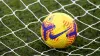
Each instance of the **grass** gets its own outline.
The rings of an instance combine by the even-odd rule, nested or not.
[[[6,52],[10,51],[10,49],[7,48],[6,46],[4,46],[2,43],[3,43],[12,49],[15,49],[14,51],[20,55],[22,56],[33,56],[33,55],[39,55],[40,53],[37,52],[36,51],[32,50],[32,48],[37,50],[38,51],[41,52],[49,50],[50,48],[47,46],[41,41],[40,40],[36,41],[36,42],[30,43],[31,42],[39,38],[36,36],[36,34],[40,37],[42,36],[40,35],[40,26],[41,26],[41,23],[40,22],[37,22],[38,20],[35,18],[35,16],[34,17],[32,13],[30,13],[30,11],[27,9],[23,11],[18,11],[15,13],[22,22],[19,21],[13,14],[12,16],[6,16],[6,17],[2,18],[4,15],[11,14],[12,13],[10,9],[4,3],[0,1],[0,18],[2,18],[2,22],[0,21],[0,42],[2,42],[2,43],[0,43],[0,55],[4,54]],[[50,56],[66,56],[66,55],[69,55],[67,53],[63,53],[63,52],[70,52],[77,49],[79,49],[79,48],[76,47],[81,47],[91,42],[91,40],[89,40],[89,39],[94,39],[100,36],[100,31],[91,28],[87,29],[81,33],[79,34],[85,37],[88,38],[88,39],[86,39],[80,36],[77,36],[77,38],[76,38],[75,42],[70,46],[64,49],[56,49],[56,50],[52,50],[44,53],[44,54],[50,55]],[[89,12],[90,13],[96,17],[98,17],[99,19],[97,19],[88,14],[87,14],[85,16],[81,17],[78,18],[78,20],[82,21],[83,22],[89,25],[93,24],[99,21],[100,18],[99,14],[100,15],[99,11],[100,12],[100,9],[93,10]],[[37,18],[41,18],[40,20],[43,21],[45,17],[42,18],[40,17],[50,14],[46,10],[44,7],[40,5],[39,3],[36,3],[30,6],[29,6],[29,9],[37,16]],[[41,3],[46,6],[45,6],[51,12],[62,7],[58,3],[53,0],[40,0]],[[64,7],[66,10],[68,10],[69,12],[72,13],[74,16],[81,16],[82,15],[86,12],[83,11],[84,10],[79,7],[80,7],[74,4],[74,5],[66,6],[66,7]],[[15,10],[21,10],[24,9],[26,7],[20,2],[20,0],[4,0],[10,6],[10,8],[12,8],[13,11],[15,11]],[[87,10],[92,9],[92,8],[96,8],[96,6],[94,6],[88,2],[87,2],[87,0],[84,0],[82,1],[82,0],[80,0],[76,2],[77,4],[81,5],[83,8]],[[92,49],[96,49],[99,48],[99,51],[96,52],[89,56],[99,56],[100,55],[100,48],[99,48],[100,47],[100,43],[96,43],[96,42],[91,43],[90,45],[84,47],[84,48],[92,48]],[[90,49],[80,49],[80,50],[78,50],[72,53],[72,54],[80,54],[84,56],[86,55],[93,52],[93,50],[90,50]],[[86,28],[86,27],[89,27],[76,20],[76,22],[78,26],[78,30],[79,32]],[[60,2],[64,6],[64,5],[71,4],[72,2],[70,0],[58,0],[58,2]],[[4,35],[8,34],[8,33],[11,33],[11,31],[7,28],[2,23],[3,22],[4,24],[7,25],[12,31],[16,31],[15,34],[16,36],[19,37],[20,39],[17,38],[13,34],[9,34],[9,35],[5,36]],[[36,2],[37,0],[22,0],[27,5],[31,4],[31,3]],[[100,4],[100,1],[97,0],[88,0],[96,5],[99,5]],[[6,53],[4,56],[17,56],[12,52]],[[25,23],[26,25],[29,24],[28,27],[30,29],[33,31],[33,32],[29,31],[27,28],[24,28],[25,26],[22,24],[22,22]],[[30,47],[25,46],[25,47],[19,48],[18,49],[15,49],[16,48],[21,46],[24,46],[25,45],[25,43],[30,43],[29,45]],[[63,12],[63,13],[66,13],[68,14],[71,16],[70,14],[62,9],[54,12]],[[94,27],[100,30],[100,23],[99,23],[93,26]],[[100,42],[100,38],[96,39],[96,41]],[[29,24],[30,22],[37,22],[37,23],[32,23],[32,24]],[[58,52],[57,50],[59,50],[59,51],[63,51],[63,52]],[[36,34],[33,33],[34,31]],[[19,40],[22,39],[23,41]],[[19,30],[19,29],[22,29],[22,30]],[[16,30],[19,30],[19,31],[16,31]],[[23,30],[22,28],[24,28]],[[3,35],[4,37],[2,37]],[[29,48],[32,47],[32,48]],[[23,42],[23,41],[25,41]],[[24,43],[24,42],[26,42]]]

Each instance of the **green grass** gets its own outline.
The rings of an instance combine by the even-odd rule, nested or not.
[[[38,40],[39,41],[33,42],[33,43],[30,43],[31,42],[39,38],[33,32],[35,32],[39,37],[41,37],[41,34],[40,34],[40,27],[41,27],[41,23],[39,22],[38,23],[32,23],[32,24],[28,25],[28,28],[31,29],[33,31],[32,33],[31,31],[28,30],[27,28],[23,29],[22,28],[26,27],[23,25],[22,22],[25,23],[26,25],[29,24],[30,22],[36,22],[36,21],[39,21],[35,18],[35,16],[34,17],[32,13],[30,13],[30,11],[27,9],[23,11],[17,11],[15,14],[18,16],[18,17],[22,22],[19,21],[13,14],[12,16],[6,16],[6,17],[2,18],[2,22],[0,21],[0,42],[4,43],[6,45],[12,49],[15,49],[14,51],[20,55],[22,56],[33,56],[33,55],[39,55],[40,53],[37,52],[36,51],[32,50],[32,48],[37,50],[37,51],[39,51],[39,52],[47,51],[47,50],[52,49],[45,45],[41,40]],[[77,36],[77,38],[76,39],[75,42],[72,45],[64,49],[57,49],[57,50],[52,50],[44,53],[44,54],[50,55],[50,56],[66,56],[66,55],[69,55],[67,53],[63,53],[63,52],[70,52],[77,49],[79,49],[77,47],[81,47],[91,42],[91,40],[84,39],[83,37]],[[45,19],[45,17],[42,18],[41,17],[50,14],[46,11],[46,9],[38,3],[34,4],[30,6],[29,6],[29,9],[37,16],[37,18],[41,18],[40,20],[43,21]],[[90,28],[82,32],[82,33],[79,34],[89,39],[94,39],[100,36],[100,31]],[[62,7],[56,2],[54,0],[42,0],[40,1],[43,5],[45,5],[46,7],[51,12]],[[74,16],[80,16],[83,15],[85,13],[82,8],[82,9],[80,7],[74,4],[75,5],[67,6],[67,7],[64,7],[65,9],[68,10],[69,12],[72,13]],[[24,9],[26,7],[20,2],[20,0],[4,0],[12,8],[13,11],[15,11],[15,10],[21,10]],[[91,16],[91,15],[87,14],[85,16],[81,17],[78,18],[81,21],[87,24],[89,24],[90,25],[93,24],[99,21],[99,20]],[[0,1],[0,18],[3,17],[4,15],[13,13],[11,11],[3,2]],[[87,10],[92,9],[92,8],[95,8],[95,6],[92,5],[93,5],[87,2],[87,0],[79,0],[79,1],[77,1],[76,3],[82,6],[83,8]],[[81,49],[74,52],[72,54],[80,54],[84,56],[94,51],[89,49]],[[10,49],[7,48],[7,47],[0,43],[0,55],[4,54],[6,52],[10,51]],[[81,31],[87,27],[89,27],[76,20],[76,22],[78,26],[78,31],[80,32]],[[84,48],[92,48],[92,49],[97,49],[98,47],[100,47],[100,43],[96,43],[96,42],[94,42]],[[100,18],[100,13],[99,12],[100,12],[100,9],[97,9],[89,12],[90,13],[96,17]],[[9,35],[5,36],[4,35],[5,35],[12,32],[2,24],[3,21],[4,24],[8,26],[13,31],[19,30],[19,31],[15,32],[15,35],[18,36],[20,39],[19,39],[12,34],[9,34]],[[64,6],[64,5],[71,4],[72,2],[70,0],[58,0],[58,2],[60,2]],[[22,0],[27,5],[31,4],[31,3],[36,2],[37,0]],[[92,3],[94,3],[95,5],[99,5],[100,4],[100,1],[99,0],[90,0]],[[6,53],[4,56],[18,56],[14,54],[13,52]],[[32,47],[32,48],[27,47],[26,45],[25,47],[19,48],[18,49],[15,49],[16,48],[21,46],[24,46],[25,45],[25,43],[30,43],[29,46]],[[96,52],[92,54],[91,56],[100,56],[100,48],[99,51]],[[71,16],[70,14],[62,9],[54,12],[62,12],[68,14]],[[93,26],[94,27],[100,30],[100,23],[97,24]],[[100,42],[100,38],[99,39],[96,39],[96,41]],[[59,50],[59,51],[63,51],[63,52],[59,52],[57,50]],[[23,41],[19,40],[22,39]],[[22,29],[22,30],[19,30],[19,29]],[[24,44],[23,41],[25,42]],[[4,37],[2,37],[3,35]]]

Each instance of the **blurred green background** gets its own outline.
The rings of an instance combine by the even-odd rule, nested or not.
[[[8,16],[3,17],[3,16],[8,14],[12,14],[12,12],[1,0],[0,3],[0,18],[2,18],[2,23],[0,20],[0,55],[6,53],[5,55],[3,56],[18,56],[15,53],[11,52],[9,52],[11,50],[2,44],[3,43],[12,49],[14,49],[15,52],[22,56],[26,56],[41,55],[39,54],[43,52],[45,53],[44,54],[52,56],[65,56],[69,54],[65,52],[72,52],[72,55],[73,54],[79,54],[85,56],[90,53],[92,53],[95,49],[99,48],[97,51],[90,55],[91,56],[100,56],[100,42],[100,38],[96,39],[93,43],[90,44],[89,43],[94,39],[100,36],[100,28],[100,23],[97,24],[91,27],[97,28],[95,29],[89,28],[79,34],[83,36],[77,36],[77,37],[74,43],[70,46],[64,49],[59,49],[48,51],[46,50],[50,50],[50,48],[44,44],[41,40],[37,40],[39,36],[40,37],[41,37],[40,33],[40,29],[41,23],[36,21],[40,20],[39,19],[42,21],[46,18],[42,16],[44,16],[49,14],[45,8],[38,2],[29,6],[28,8],[37,16],[38,20],[35,17],[31,12],[27,9],[23,11],[19,11],[15,12],[15,13],[22,22],[26,24],[25,25],[29,24],[28,28],[32,30],[33,32],[29,31],[14,15]],[[67,10],[75,16],[80,16],[86,13],[83,9],[78,6],[74,4],[69,6],[65,6],[65,5],[72,4],[71,0],[57,0],[59,3],[63,5],[65,9],[65,10],[62,9],[59,8],[62,8],[61,7],[58,3],[53,0],[40,0],[41,4],[43,4],[50,12],[55,11],[53,12],[62,12],[70,15],[71,17],[72,15],[65,11]],[[76,22],[78,26],[78,32],[79,32],[83,30],[88,27],[89,26],[87,26],[83,24],[84,23],[90,25],[95,23],[99,21],[100,21],[100,8],[98,8],[96,9],[88,12],[90,13],[95,16],[95,17],[91,16],[92,15],[87,14],[84,16],[77,19],[81,21],[84,22],[82,23],[76,20]],[[17,10],[21,10],[25,9],[25,7],[20,0],[4,0],[4,1],[13,11]],[[79,0],[75,2],[78,4],[86,10],[89,10],[93,8],[95,8],[97,7],[91,4],[86,0]],[[3,23],[7,26],[12,30],[12,31],[20,30],[19,31],[15,32],[15,34],[17,36],[25,42],[23,42],[16,37],[12,34],[8,34],[12,32],[9,29],[3,25]],[[27,6],[32,3],[36,2],[38,0],[22,0],[25,4]],[[88,0],[92,3],[96,5],[100,5],[100,1],[98,0]],[[26,43],[30,43],[28,45],[33,48],[26,47],[25,44]],[[81,49],[78,48],[83,46],[85,46],[83,45],[87,45],[82,49]],[[37,22],[38,23],[34,23],[28,24],[31,22]],[[79,50],[73,52],[72,51],[78,49],[80,49]],[[34,32],[38,35],[38,37],[33,33]],[[34,51],[33,49],[37,50],[38,52]],[[85,48],[89,48],[88,49],[84,49]],[[99,19],[95,18],[96,17],[99,17],[97,18]],[[16,48],[19,47],[20,47],[22,48]],[[23,27],[25,29],[22,29]],[[61,9],[58,10],[56,9]],[[95,30],[98,29],[99,29],[99,30]],[[34,41],[36,42],[31,42]],[[44,52],[45,51],[46,51],[48,52]],[[62,52],[57,52],[60,51]],[[88,46],[87,44],[89,44]],[[39,51],[40,53],[38,53]],[[70,56],[72,56],[71,54]],[[74,55],[76,56],[78,55]],[[7,34],[9,35],[6,35]],[[4,36],[5,35],[7,36]],[[3,36],[5,37],[2,37]],[[38,41],[35,41],[36,40]],[[23,46],[23,47],[20,46]]]

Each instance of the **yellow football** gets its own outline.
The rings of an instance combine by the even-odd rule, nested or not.
[[[53,13],[49,15],[44,19],[44,20],[41,26],[41,35],[43,40],[49,47],[54,48],[65,48],[70,45],[74,42],[77,35],[77,24],[76,24],[74,19],[68,15],[64,13]]]

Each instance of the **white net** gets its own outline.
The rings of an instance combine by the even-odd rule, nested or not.
[[[82,0],[68,0],[71,2],[69,3],[68,3],[64,0],[53,0],[53,3],[56,3],[56,5],[53,5],[52,3],[52,7],[55,6],[57,7],[55,8],[49,8],[50,6],[48,5],[52,0],[48,1],[49,0],[43,0],[48,3],[47,4],[42,3],[42,0],[34,0],[31,2],[27,0],[16,0],[20,2],[13,2],[13,0],[0,0],[0,3],[4,4],[1,6],[0,4],[0,7],[7,7],[8,10],[9,8],[8,12],[1,16],[0,17],[0,27],[1,25],[4,27],[0,28],[1,33],[0,31],[0,56],[24,56],[41,55],[53,55],[62,56],[66,55],[68,56],[72,55],[79,56],[84,56],[84,55],[88,56],[97,55],[99,56],[100,54],[100,21],[100,16],[95,13],[93,15],[93,12],[97,11],[98,14],[100,12],[99,9],[100,9],[99,7],[100,5],[94,3],[90,0],[84,0],[82,3]],[[79,27],[78,38],[80,38],[76,40],[74,44],[69,47],[65,49],[53,49],[49,48],[45,45],[41,39],[41,37],[39,31],[40,30],[39,28],[42,22],[42,20],[49,14],[54,12],[63,12],[68,14],[72,16],[76,21],[79,24],[78,29]],[[24,5],[20,8],[22,9],[16,9],[12,7],[16,5],[19,4]],[[86,3],[90,4],[85,6],[87,6],[87,8],[85,8],[82,6],[86,4]],[[42,12],[38,12],[38,8],[39,10],[41,7],[41,11]],[[9,4],[11,1],[13,5]],[[1,15],[2,11],[2,9],[0,12]],[[36,7],[34,8],[32,10],[32,7]],[[62,1],[63,1],[64,4],[62,4]],[[89,10],[88,7],[88,6],[90,6]],[[1,34],[3,33],[1,32],[5,33],[6,34]],[[45,12],[42,11],[43,10],[45,10]],[[19,6],[15,7],[18,8],[18,7]],[[85,21],[83,20],[84,18],[85,20]],[[83,5],[81,4],[84,3]],[[39,5],[40,7],[37,6]],[[76,7],[75,9],[73,8]],[[7,31],[5,32],[2,31]],[[80,14],[77,14],[78,13]],[[34,19],[31,19],[32,18]],[[17,42],[19,43],[16,43]],[[79,42],[81,43],[78,43]]]

